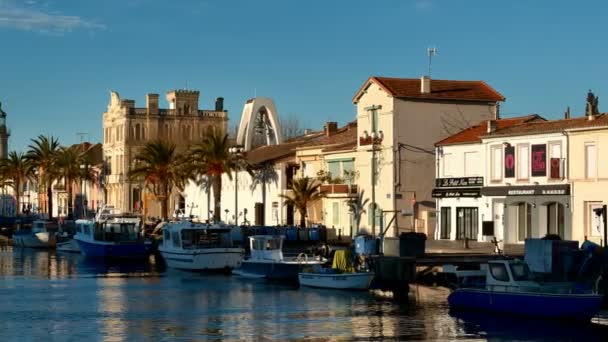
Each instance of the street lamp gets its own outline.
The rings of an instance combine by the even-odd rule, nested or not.
[[[234,146],[229,148],[229,152],[234,156],[236,165],[234,169],[235,171],[235,176],[234,180],[235,184],[235,197],[234,195],[235,205],[234,213],[235,219],[235,225],[239,226],[238,225],[238,188],[238,175],[240,159],[242,156],[244,150],[243,146],[239,145]]]
[[[360,145],[371,145],[372,156],[371,163],[371,188],[372,228],[372,235],[375,235],[377,205],[375,199],[376,169],[377,169],[376,154],[377,147],[380,146],[384,137],[382,131],[378,129],[378,110],[383,107],[380,105],[373,105],[365,108],[365,110],[369,112],[371,119],[371,134],[366,131],[363,132],[363,135],[360,139]]]

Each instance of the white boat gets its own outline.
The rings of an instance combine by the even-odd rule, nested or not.
[[[374,272],[336,273],[335,273],[312,272],[308,273],[299,273],[299,285],[311,287],[333,289],[356,290],[367,290],[369,287],[374,277]]]
[[[24,228],[17,231],[13,234],[13,246],[36,248],[54,248],[56,245],[56,233],[58,229],[57,223],[52,221],[37,220],[32,223],[31,229]]]
[[[301,272],[298,276],[300,285],[319,288],[350,290],[368,290],[375,275],[373,272],[357,272],[352,263],[350,250],[337,250],[334,255],[332,268],[322,268],[318,266],[306,272]]]
[[[198,271],[226,270],[229,271],[239,266],[244,255],[244,251],[242,248],[233,246],[230,227],[215,224],[211,225],[187,221],[169,222],[163,226],[163,240],[158,249],[166,263],[168,267],[185,270]]]
[[[244,277],[255,278],[262,278],[281,281],[294,282],[298,282],[298,273],[302,271],[306,268],[324,264],[328,260],[318,257],[310,257],[302,252],[296,257],[284,257],[282,251],[284,236],[278,235],[256,235],[249,237],[251,254],[250,257],[243,260],[239,269],[235,269],[233,273]]]

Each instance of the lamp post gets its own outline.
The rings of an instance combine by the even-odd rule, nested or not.
[[[366,144],[371,144],[372,157],[371,162],[371,186],[372,228],[372,235],[375,235],[377,205],[375,199],[376,170],[377,169],[376,156],[376,147],[381,145],[383,138],[383,132],[378,130],[378,110],[383,107],[380,105],[374,105],[364,108],[364,109],[369,112],[371,120],[371,135],[366,131],[363,132],[362,141]]]
[[[244,150],[243,146],[237,145],[229,148],[229,152],[234,156],[235,160],[235,176],[234,180],[235,184],[235,207],[234,211],[235,223],[238,227],[238,219],[239,215],[238,210],[238,174],[240,163],[240,159]]]

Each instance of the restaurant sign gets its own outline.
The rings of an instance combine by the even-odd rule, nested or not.
[[[440,178],[436,179],[436,187],[446,188],[457,187],[479,187],[483,186],[483,177],[462,177],[460,178]]]
[[[481,197],[480,188],[461,188],[439,189],[437,188],[432,190],[432,198],[458,198],[462,197],[473,198]]]
[[[570,184],[559,184],[561,185],[518,186],[504,186],[486,187],[482,188],[481,193],[486,196],[537,196],[560,195],[570,195]]]

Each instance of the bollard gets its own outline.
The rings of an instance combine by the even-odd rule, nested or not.
[[[465,237],[464,240],[464,247],[465,249],[469,249],[470,248],[469,245],[469,241],[468,237]]]

